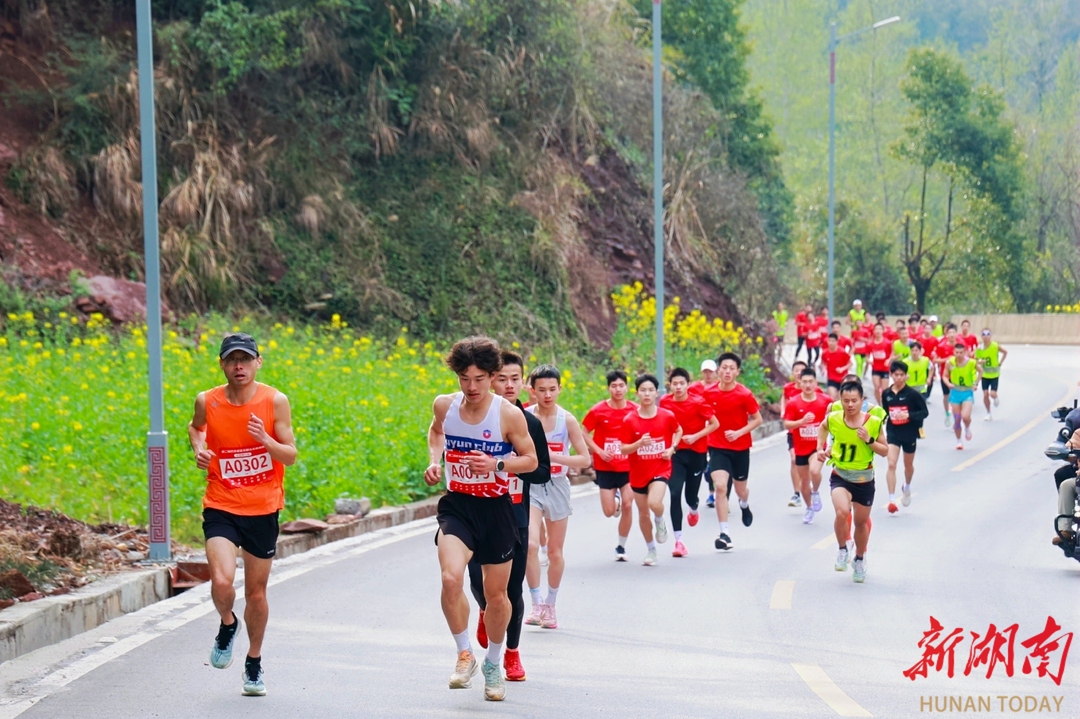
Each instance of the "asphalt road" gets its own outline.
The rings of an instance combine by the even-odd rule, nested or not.
[[[439,608],[439,579],[431,519],[340,543],[277,563],[270,593],[271,619],[263,654],[268,697],[242,698],[240,660],[225,672],[210,668],[206,660],[217,624],[204,587],[0,666],[0,718],[198,717],[419,716],[805,717],[926,715],[926,697],[987,698],[994,716],[1011,715],[1008,697],[1030,697],[1059,716],[1080,716],[1079,656],[1070,657],[1062,684],[1024,672],[1022,640],[1041,631],[1052,614],[1067,632],[1080,630],[1080,566],[1050,545],[1056,503],[1051,464],[1040,453],[1057,429],[1047,410],[1074,397],[1080,366],[1077,348],[1012,347],[1003,372],[1001,406],[987,424],[977,394],[975,438],[961,453],[943,424],[939,393],[935,389],[926,440],[919,445],[912,505],[889,517],[882,459],[865,585],[833,570],[832,510],[827,506],[811,526],[802,525],[802,509],[789,508],[788,455],[781,441],[766,440],[752,458],[750,481],[754,526],[733,525],[734,552],[720,553],[711,547],[718,528],[712,513],[683,535],[691,556],[676,560],[662,544],[658,567],[641,567],[644,546],[639,533],[630,538],[630,563],[614,563],[615,521],[603,518],[595,490],[580,488],[570,522],[557,631],[526,627],[521,650],[528,681],[509,685],[505,703],[483,702],[480,676],[471,690],[450,691],[445,684],[454,664],[454,646]],[[932,614],[949,631],[963,628],[953,679],[931,668],[928,677],[911,681],[902,672],[917,663]],[[987,680],[985,665],[964,676],[973,631],[984,636],[991,622],[1001,630],[1017,622],[1012,678],[1001,664]]]

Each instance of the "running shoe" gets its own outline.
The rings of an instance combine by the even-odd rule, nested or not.
[[[666,543],[668,536],[668,531],[665,520],[662,516],[659,520],[656,520],[656,543],[661,544]]]
[[[219,630],[210,654],[210,663],[214,668],[223,669],[228,668],[233,663],[233,651],[235,640],[241,629],[241,621],[233,613],[234,623],[227,626],[223,624],[219,626]]]
[[[525,671],[521,662],[519,651],[507,649],[504,654],[503,664],[506,681],[512,681],[521,682],[526,680]]]
[[[733,543],[730,537],[725,533],[720,533],[714,543],[715,548],[719,550],[728,550],[733,548]]]
[[[962,450],[965,448],[964,447],[963,443],[958,441],[956,447],[957,450]]]
[[[626,552],[625,548],[621,545],[617,545],[615,549],[615,560],[621,562],[626,562]]]
[[[820,512],[822,509],[822,504],[819,492],[812,492],[811,497],[811,507],[814,512]]]
[[[471,651],[467,650],[462,650],[458,655],[454,671],[450,677],[449,684],[449,689],[462,689],[471,687],[471,679],[477,672],[479,667]]]
[[[656,566],[657,554],[655,550],[649,550],[645,556],[642,562],[643,566]]]
[[[478,643],[481,647],[486,649],[488,646],[488,637],[484,620],[484,610],[480,610],[476,632],[476,638]]]
[[[857,583],[864,583],[866,575],[865,563],[865,559],[856,558],[853,562],[853,581]]]
[[[911,489],[909,484],[902,485],[902,496],[901,501],[902,505],[906,507],[910,505],[911,501]]]
[[[993,405],[994,407],[998,407],[999,405],[999,398],[995,397],[993,399]]]
[[[944,419],[944,425],[947,429],[952,428],[953,424],[953,418],[947,413]]]
[[[688,552],[684,544],[680,540],[676,540],[672,554],[673,557],[684,557],[688,556]]]
[[[992,422],[992,415],[991,413],[987,413],[983,420],[985,422]]]
[[[971,427],[967,427],[965,431],[965,439],[970,442],[972,439],[972,432],[970,428]]]
[[[544,606],[543,604],[533,604],[529,614],[524,621],[526,625],[537,626],[541,626],[542,622]]]
[[[849,552],[847,547],[839,549],[834,566],[835,570],[839,572],[847,571],[849,558]]]
[[[548,559],[548,555],[546,546],[541,546],[539,550],[539,558],[540,566],[547,566],[549,561]]]
[[[710,508],[715,508],[715,497],[714,493],[709,493],[706,504]]]
[[[485,700],[492,701],[502,701],[505,697],[505,682],[502,670],[499,666],[489,661],[485,658],[482,670],[484,677],[485,688],[484,691]]]
[[[243,674],[243,684],[242,695],[247,696],[265,696],[267,692],[264,681],[264,673],[260,665],[252,671],[251,668],[245,667]]]
[[[744,507],[740,507],[741,511],[741,517],[743,525],[747,527],[751,526],[753,519],[753,515],[751,511],[748,506]]]
[[[616,505],[613,516],[617,518],[621,516],[621,494],[619,489],[616,489],[614,496]]]
[[[812,523],[814,519],[815,515],[815,511],[811,508],[807,508],[805,512],[804,511],[803,523],[808,525]]]
[[[545,604],[542,611],[541,627],[547,629],[554,629],[558,628],[555,606]]]
[[[888,504],[887,509],[890,514],[894,514],[898,512],[898,508],[894,501],[890,501]]]
[[[690,510],[687,515],[687,522],[688,526],[693,527],[697,525],[699,521],[700,516],[698,510]]]
[[[794,493],[789,500],[788,505],[790,507],[797,507],[801,506],[802,502],[801,497],[798,493]]]

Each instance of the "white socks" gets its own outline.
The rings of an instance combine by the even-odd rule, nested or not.
[[[663,523],[664,519],[663,515],[659,515],[654,515],[654,522],[659,525],[659,524]]]
[[[675,541],[677,542],[681,541],[682,532],[681,530],[677,530],[672,533],[674,533]]]
[[[550,606],[555,606],[558,591],[557,587],[554,588],[549,585],[547,589],[547,597],[545,603]]]
[[[503,644],[498,642],[498,644],[489,641],[489,645],[487,650],[486,659],[489,662],[495,665],[499,665],[502,657]]]
[[[466,651],[472,651],[472,649],[468,630],[461,633],[453,635],[457,648],[457,652]]]
[[[748,502],[743,500],[739,500],[739,507],[743,509],[748,508]]]
[[[656,551],[656,545],[655,541],[651,541],[647,543],[647,547],[648,551],[652,552]]]
[[[720,522],[720,533],[727,533],[728,529],[728,522]]]
[[[536,588],[530,588],[529,590],[531,599],[533,606],[538,606],[543,604],[543,599],[540,588],[538,587]]]
[[[619,536],[618,539],[618,546],[626,548],[625,547],[628,541],[628,536]]]

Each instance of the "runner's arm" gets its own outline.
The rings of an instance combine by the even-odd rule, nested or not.
[[[880,456],[888,456],[888,444],[886,438],[884,423],[879,430],[879,435],[873,442],[869,443],[874,453]]]
[[[591,459],[589,448],[580,425],[574,416],[567,413],[566,417],[567,431],[571,445],[577,453],[576,455],[565,454],[551,454],[552,462],[583,470],[591,465]]]
[[[296,461],[298,455],[291,420],[291,409],[287,396],[279,391],[274,398],[274,419],[273,434],[268,433],[262,420],[253,414],[249,417],[248,428],[249,434],[263,445],[268,451],[272,459],[286,466],[292,466]]]
[[[693,444],[714,431],[720,427],[719,422],[715,416],[715,415],[709,417],[704,428],[700,432],[682,436],[682,442],[689,446]]]
[[[819,426],[817,441],[817,449],[819,461],[824,462],[828,460],[828,456],[826,448],[827,441],[830,435],[828,424],[828,419],[826,418]]]
[[[452,400],[449,395],[439,395],[433,403],[433,418],[428,433],[429,465],[425,471],[424,478],[429,487],[438,484],[442,478],[442,460],[445,452],[446,440],[443,428],[443,421]]]
[[[999,359],[998,364],[999,368],[1004,362],[1008,354],[1008,351],[999,345],[998,349],[999,355]]]
[[[535,470],[538,466],[537,449],[529,433],[527,424],[524,415],[514,406],[503,399],[501,417],[504,434],[507,440],[513,445],[515,456],[503,458],[505,471],[518,474]],[[490,457],[492,466],[488,471],[494,471],[495,459]],[[478,466],[474,463],[474,471]]]
[[[763,423],[763,419],[760,410],[759,410],[752,415],[751,415],[747,424],[741,429],[737,431],[737,435],[741,436],[749,434]]]
[[[912,400],[911,404],[915,406],[908,408],[909,421],[920,422],[926,420],[929,414],[925,400],[920,393],[913,390],[910,394]]]
[[[214,455],[212,451],[206,449],[206,402],[204,393],[199,393],[196,398],[192,421],[188,424],[189,441],[196,459],[197,468],[204,470],[208,468],[210,461]]]
[[[526,419],[528,429],[537,453],[537,469],[530,472],[524,472],[517,474],[521,479],[530,484],[541,484],[549,482],[551,475],[550,470],[551,462],[545,434],[542,423],[538,418],[529,413],[523,412],[523,415]]]

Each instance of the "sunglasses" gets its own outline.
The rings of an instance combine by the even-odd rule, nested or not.
[[[989,331],[983,331],[982,334],[984,336],[990,336],[991,332]]]

